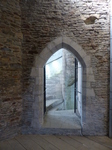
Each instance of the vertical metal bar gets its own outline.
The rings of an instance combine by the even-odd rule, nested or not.
[[[47,66],[44,66],[44,115],[46,112],[46,70],[45,67]]]
[[[75,85],[74,89],[75,87],[74,95],[75,93],[74,104],[74,113],[76,113],[76,79],[77,71],[76,73],[77,69],[77,61],[75,57]]]

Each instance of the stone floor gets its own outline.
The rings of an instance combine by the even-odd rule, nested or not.
[[[46,115],[45,115],[43,127],[48,128],[56,128],[71,129],[81,129],[80,120],[74,112],[73,110],[62,110],[56,111],[57,110],[53,111],[48,111]]]
[[[112,150],[112,140],[105,136],[87,137],[81,136],[64,136],[46,135],[21,135],[12,139],[1,142],[0,143],[0,150]]]

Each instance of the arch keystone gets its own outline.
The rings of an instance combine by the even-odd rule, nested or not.
[[[70,45],[72,41],[69,37],[65,37],[65,36],[62,38],[62,42]]]
[[[54,44],[56,46],[60,44],[62,44],[62,40],[63,42],[62,37],[59,37],[52,41]]]

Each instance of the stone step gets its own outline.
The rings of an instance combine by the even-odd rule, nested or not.
[[[26,128],[26,127],[22,129],[22,133],[25,134],[32,134],[47,135],[69,135],[82,136],[82,134],[81,129],[67,129],[53,128],[41,128],[37,130],[36,130],[32,128]]]
[[[53,99],[55,100],[50,100],[46,101],[46,111],[48,111],[56,107],[64,102],[64,100],[62,99],[55,99],[57,100]]]
[[[36,134],[45,134],[58,135],[74,135],[81,136],[82,134],[81,133],[81,129],[67,129],[53,128],[42,128],[36,132],[38,133]]]

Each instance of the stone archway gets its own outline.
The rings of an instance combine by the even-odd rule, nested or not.
[[[33,107],[34,115],[32,119],[32,127],[35,129],[41,128],[41,127],[43,123],[43,119],[44,113],[43,109],[44,95],[44,71],[43,69],[45,64],[50,57],[57,51],[62,48],[64,48],[68,50],[74,54],[80,62],[82,66],[82,72],[83,70],[82,77],[82,116],[81,120],[82,130],[86,123],[87,123],[86,114],[88,113],[86,109],[87,108],[86,101],[87,97],[91,96],[95,96],[94,90],[89,86],[90,82],[94,82],[94,77],[90,61],[91,60],[90,56],[87,55],[80,45],[79,45],[68,37],[60,37],[56,39],[48,44],[46,48],[38,55],[35,58],[34,66],[33,67],[31,73],[31,75],[34,79],[35,77],[35,87],[33,93],[34,98]]]

